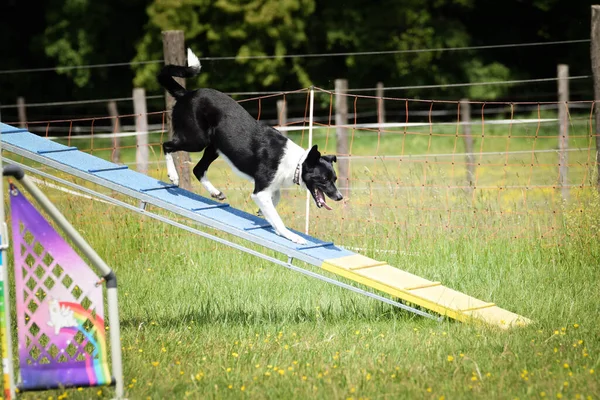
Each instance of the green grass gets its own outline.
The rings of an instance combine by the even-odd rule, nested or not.
[[[505,167],[506,155],[485,156],[477,171],[480,182],[490,187],[469,192],[457,187],[464,178],[464,159],[454,165],[438,158],[429,163],[395,159],[351,160],[353,190],[347,204],[327,214],[311,206],[311,233],[320,238],[363,249],[362,253],[522,315],[535,321],[531,326],[508,331],[445,320],[440,322],[408,314],[392,307],[315,280],[166,225],[111,206],[44,189],[108,264],[114,267],[118,277],[126,391],[128,399],[199,398],[235,398],[428,399],[599,398],[600,341],[599,272],[600,199],[591,185],[593,165],[587,165],[587,150],[570,154],[570,181],[584,183],[582,188],[572,188],[570,201],[563,204],[558,190],[551,187],[556,181],[556,153],[541,153],[532,159],[532,154],[515,155]],[[410,135],[401,131],[380,137],[380,155],[420,155],[462,152],[462,139],[442,131],[443,136],[428,136],[428,130],[411,129]],[[537,138],[507,138],[506,127],[490,126],[482,143],[485,151],[509,151],[554,148],[557,142],[550,128]],[[248,211],[256,209],[248,197],[249,187],[217,162],[209,174],[215,186],[222,188],[231,204]],[[285,193],[280,212],[290,227],[303,228],[305,195],[297,189]],[[356,134],[352,154],[373,155],[377,145],[371,132]],[[67,391],[70,399],[111,397],[112,388]],[[334,132],[317,131],[315,141],[332,153]],[[587,147],[589,140],[583,127],[581,138],[572,138],[571,146]],[[57,391],[40,394],[26,394],[23,398],[56,398],[65,392]],[[152,168],[152,175],[167,179],[161,162]],[[124,162],[135,159],[130,151],[123,151]],[[531,189],[510,187],[530,184]]]

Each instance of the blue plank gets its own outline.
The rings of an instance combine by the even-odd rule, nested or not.
[[[180,188],[174,188],[166,190],[150,192],[146,193],[150,196],[159,200],[173,204],[190,211],[210,206],[216,207],[224,203],[222,203],[203,197],[192,192],[190,192]]]
[[[116,165],[112,167],[101,168],[93,169],[88,169],[89,174],[90,173],[94,173],[107,171],[114,170],[128,169],[128,166],[124,165]]]
[[[41,151],[52,151],[68,149],[69,147],[46,139],[29,132],[22,132],[15,134],[2,135],[2,141],[38,154]]]
[[[22,128],[18,128],[2,123],[0,123],[0,134],[6,134],[22,132],[27,132],[27,129]]]
[[[79,151],[77,152],[55,153],[45,154],[45,156],[52,160],[56,161],[84,172],[88,172],[92,170],[100,171],[113,169],[121,166],[99,158],[84,152]]]
[[[309,242],[305,245],[298,245],[276,234],[265,219],[232,207],[227,204],[216,201],[185,190],[170,184],[128,169],[124,166],[112,163],[81,151],[68,151],[72,148],[51,141],[28,132],[24,132],[9,125],[0,123],[1,132],[16,132],[15,134],[3,135],[1,140],[32,153],[42,153],[42,156],[80,171],[106,180],[112,183],[138,192],[142,192],[149,197],[195,213],[200,216],[229,226],[233,232],[239,231],[245,237],[253,238],[258,243],[269,242],[281,248],[287,249],[293,254],[301,253],[321,261],[355,254],[356,253],[337,247],[331,242],[326,242],[297,231],[293,231]]]
[[[136,191],[142,192],[158,188],[163,188],[168,191],[178,189],[171,184],[163,182],[154,178],[141,174],[131,170],[109,170],[99,172],[94,175],[108,180],[114,183]]]
[[[78,151],[78,148],[76,147],[66,147],[62,149],[59,149],[39,150],[36,152],[41,155],[45,155],[51,153],[69,152],[72,151]]]

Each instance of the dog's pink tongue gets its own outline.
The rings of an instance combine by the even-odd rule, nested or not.
[[[323,200],[322,206],[326,208],[326,209],[331,211],[333,209],[324,201]]]

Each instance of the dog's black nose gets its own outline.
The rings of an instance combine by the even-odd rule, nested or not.
[[[335,201],[339,201],[343,199],[343,195],[338,191],[335,196],[334,199]]]

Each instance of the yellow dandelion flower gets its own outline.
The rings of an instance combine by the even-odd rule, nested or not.
[[[357,329],[355,332],[356,335],[359,335],[360,333],[359,329],[358,331]]]
[[[471,381],[476,381],[479,379],[475,376],[472,376],[471,379]]]
[[[239,357],[239,354],[235,352],[234,353],[233,351],[232,356],[235,358]]]
[[[556,397],[559,399],[561,399],[563,397],[562,393],[557,393]]]
[[[278,371],[279,375],[284,375],[285,374],[285,370],[281,369],[279,370]]]
[[[366,378],[367,381],[371,379],[371,374],[369,373],[367,373]]]
[[[229,367],[226,369],[226,372],[231,372],[232,369]]]
[[[255,368],[259,369],[257,368],[260,368],[260,364],[257,364],[256,363]]]
[[[102,390],[99,390],[97,393],[98,396],[102,396]]]
[[[302,376],[302,380],[305,381],[307,380],[307,377],[306,376]]]
[[[540,397],[545,397],[546,395],[547,394],[543,391],[541,392],[540,393]]]
[[[229,386],[228,384],[228,389],[232,389],[233,387],[234,386],[230,384]]]
[[[566,380],[563,384],[564,387],[568,387],[569,386],[569,382],[567,381]]]
[[[432,388],[430,387],[429,387],[425,390],[429,393],[433,392],[432,391]]]
[[[271,373],[267,371],[267,373],[266,371],[264,375],[268,377],[271,376]]]
[[[455,358],[451,355],[450,354],[447,358],[448,362],[452,362],[454,359]]]
[[[579,324],[576,323],[572,326],[576,329],[578,329],[579,328]]]
[[[156,367],[160,364],[159,363],[158,361],[154,361],[150,364],[152,364],[152,366]]]
[[[595,372],[595,370],[594,369],[590,369],[589,372],[590,374],[594,374]]]
[[[241,391],[245,391],[246,388],[243,384],[240,388]]]
[[[568,363],[564,363],[563,366],[566,370],[567,369],[569,368],[569,364]]]
[[[164,352],[166,352],[167,351],[165,347],[162,347],[161,351]]]

